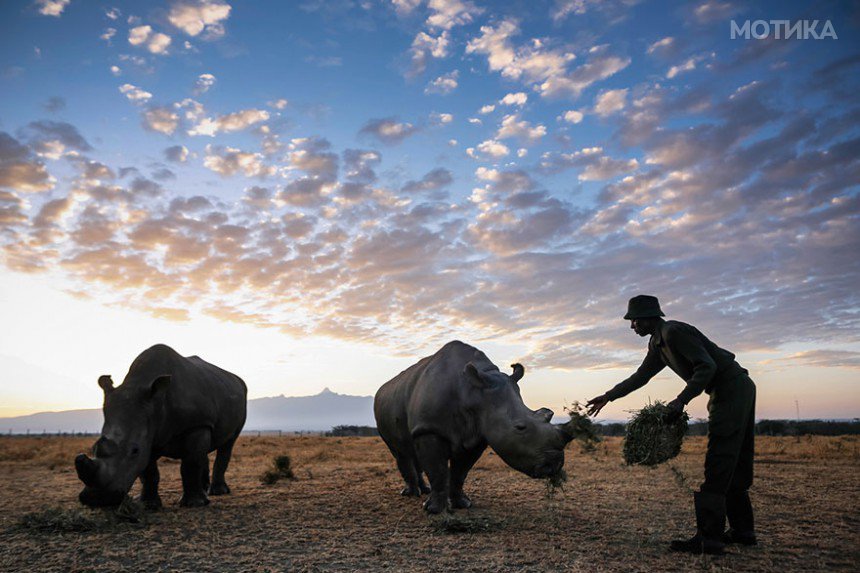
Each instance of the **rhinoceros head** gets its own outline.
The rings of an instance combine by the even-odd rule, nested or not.
[[[557,474],[561,470],[564,460],[564,447],[573,438],[560,427],[550,424],[554,412],[544,407],[536,411],[529,409],[522,400],[518,383],[524,374],[524,367],[519,364],[512,365],[513,374],[506,375],[494,367],[482,369],[470,361],[463,371],[470,385],[470,390],[477,399],[470,401],[478,418],[481,432],[494,451],[510,466],[532,477],[539,478]]]
[[[85,485],[79,496],[80,502],[92,506],[116,505],[121,502],[137,478],[148,465],[159,412],[167,386],[170,382],[170,376],[156,376],[148,383],[131,385],[124,383],[115,389],[110,376],[101,376],[98,382],[104,392],[104,423],[100,437],[93,446],[93,458],[82,453],[75,458],[75,465],[78,476]]]

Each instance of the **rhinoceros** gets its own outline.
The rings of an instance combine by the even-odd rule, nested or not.
[[[433,514],[453,508],[469,508],[473,503],[462,490],[466,476],[488,445],[510,466],[534,478],[550,477],[559,473],[564,461],[564,447],[573,438],[563,427],[550,424],[554,412],[545,408],[535,411],[529,409],[522,400],[518,383],[525,373],[521,364],[512,364],[513,374],[502,373],[480,350],[459,341],[451,341],[431,356],[422,359],[383,385],[375,395],[374,411],[379,433],[393,455],[405,483],[402,495],[430,494],[424,505],[425,510]],[[429,488],[421,474],[426,473],[430,482]]]
[[[142,485],[140,499],[148,509],[158,509],[162,504],[158,491],[159,475],[157,460],[162,456],[179,459],[183,490],[180,506],[197,507],[209,504],[208,495],[221,495],[230,493],[225,477],[233,446],[246,421],[247,389],[242,379],[195,356],[183,357],[166,345],[158,344],[144,351],[133,361],[122,384],[115,389],[110,375],[102,375],[97,382],[104,392],[104,423],[100,437],[93,446],[94,459],[80,453],[75,460],[76,472],[85,485],[79,496],[80,502],[92,506],[116,505],[122,501],[138,476]],[[210,486],[208,453],[217,450]]]

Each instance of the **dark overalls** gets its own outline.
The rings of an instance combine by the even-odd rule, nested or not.
[[[754,530],[753,514],[748,492],[753,480],[753,470],[756,388],[747,371],[736,362],[734,354],[718,347],[693,326],[677,321],[663,321],[649,341],[648,353],[639,369],[631,376],[606,393],[610,400],[616,400],[641,387],[667,365],[688,384],[678,397],[685,404],[705,390],[711,397],[708,404],[709,420],[708,441],[705,462],[705,479],[695,497],[697,519],[700,532],[706,537],[722,538],[726,516],[733,531],[751,534]]]

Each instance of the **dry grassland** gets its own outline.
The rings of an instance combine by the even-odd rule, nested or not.
[[[451,518],[425,516],[417,499],[397,496],[401,483],[390,455],[378,438],[242,437],[237,445],[228,478],[234,494],[216,498],[204,509],[181,509],[175,504],[180,494],[179,463],[161,461],[163,510],[149,515],[144,526],[119,523],[94,531],[41,531],[21,526],[23,516],[48,509],[65,509],[95,519],[105,519],[102,510],[83,509],[75,499],[80,487],[72,465],[74,454],[88,449],[93,438],[2,438],[0,447],[0,571],[196,571],[594,571],[760,571],[785,573],[793,571],[859,571],[860,563],[860,438],[844,437],[759,438],[753,499],[758,512],[759,547],[731,548],[725,557],[680,556],[667,552],[666,545],[673,537],[691,534],[693,523],[691,492],[701,479],[705,439],[689,438],[679,458],[656,468],[623,466],[619,438],[606,439],[594,453],[585,453],[575,444],[568,448],[565,468],[570,478],[564,489],[550,496],[545,483],[515,472],[490,453],[484,455],[465,484],[476,506]],[[276,455],[290,455],[297,479],[264,486],[259,479]]]

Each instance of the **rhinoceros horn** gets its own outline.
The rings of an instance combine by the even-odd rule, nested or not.
[[[97,486],[96,478],[97,470],[96,462],[83,453],[81,453],[75,457],[75,466],[78,476],[83,483],[88,486],[93,487]]]
[[[569,429],[568,424],[564,423],[565,424],[556,424],[554,425],[558,430],[560,434],[563,437],[565,445],[566,444],[573,440],[575,436]]]
[[[511,365],[513,372],[511,376],[510,376],[513,381],[516,382],[523,378],[525,372],[524,365],[517,363]]]

